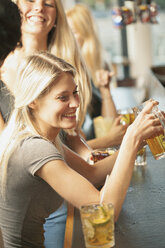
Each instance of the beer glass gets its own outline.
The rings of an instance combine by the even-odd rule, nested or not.
[[[152,153],[154,158],[157,160],[165,157],[165,136],[163,135],[162,135],[155,136],[157,137],[147,139],[146,141]],[[159,118],[160,122],[164,129],[165,131],[165,119],[162,113],[158,108],[157,106],[154,106],[151,112],[155,115],[155,117]],[[142,110],[145,104],[145,103],[139,106],[134,108],[134,112],[137,114]]]

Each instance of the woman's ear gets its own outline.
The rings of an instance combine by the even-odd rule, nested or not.
[[[36,109],[37,105],[37,102],[35,100],[29,104],[28,107],[32,109]]]

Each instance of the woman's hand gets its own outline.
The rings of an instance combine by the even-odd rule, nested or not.
[[[109,70],[100,69],[101,70],[97,70],[96,73],[96,81],[99,88],[108,88],[109,90],[109,86],[112,76],[115,74],[112,72],[107,71]]]
[[[116,108],[111,95],[110,90],[110,83],[111,79],[114,74],[113,72],[109,72],[108,70],[100,69],[102,70],[97,70],[96,75],[97,87],[98,85],[101,94],[102,100],[101,115],[104,117],[111,117],[115,118],[117,115],[117,113]]]
[[[115,118],[111,128],[110,131],[109,136],[113,142],[114,145],[120,145],[122,141],[123,137],[124,136],[126,131],[128,127],[128,125],[124,125],[120,124],[120,119],[121,121],[122,116],[119,116]]]

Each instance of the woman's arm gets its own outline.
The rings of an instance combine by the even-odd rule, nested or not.
[[[118,152],[116,152],[112,155],[101,160],[97,162],[96,162],[94,166],[88,163],[82,158],[77,154],[71,150],[66,146],[64,146],[64,156],[67,163],[70,167],[79,173],[84,177],[88,179],[91,183],[98,187],[102,185],[103,185],[103,183],[107,174],[110,174],[112,170],[116,160]]]
[[[150,114],[151,109],[155,104],[155,102],[149,102],[146,106],[131,125],[129,126],[123,139],[117,159],[112,171],[107,182],[106,193],[105,191],[104,201],[110,202],[114,205],[115,211],[115,220],[117,220],[119,214],[131,179],[132,173],[134,167],[134,163],[137,151],[139,146],[142,141],[156,134],[163,133],[163,129],[160,124],[159,119],[155,119],[153,114]],[[62,161],[57,160],[46,163],[43,167],[38,170],[36,174],[45,180],[52,188],[64,198],[69,201],[74,205],[79,208],[81,205],[88,204],[92,202],[99,202],[101,194],[89,181],[74,170],[68,166]],[[77,157],[77,161],[75,167],[77,168],[82,159]],[[98,164],[105,161],[105,159],[98,162]],[[86,174],[84,165],[84,174]],[[97,169],[97,164],[96,166],[92,166]],[[89,167],[86,167],[87,172]],[[112,158],[113,155],[108,158]],[[92,176],[95,177],[95,174]]]
[[[102,70],[97,70],[96,75],[96,79],[98,83],[96,84],[100,87],[99,88],[101,94],[102,100],[101,115],[104,117],[112,117],[114,118],[118,116],[115,105],[113,101],[113,99],[110,92],[110,84],[111,78],[113,75],[113,73],[108,71],[109,70],[100,69]]]

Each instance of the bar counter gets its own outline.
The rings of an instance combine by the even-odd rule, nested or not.
[[[147,165],[143,167],[135,167],[132,178],[123,207],[118,220],[115,227],[115,248],[165,248],[165,158],[161,159],[157,161],[153,158],[151,153],[147,148]],[[72,248],[85,248],[80,219],[79,212],[77,209],[75,213],[74,231]]]

